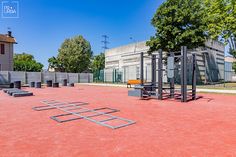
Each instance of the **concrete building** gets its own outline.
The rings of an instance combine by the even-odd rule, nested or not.
[[[131,79],[138,79],[140,74],[140,52],[144,52],[147,56],[148,49],[150,48],[146,46],[146,42],[144,41],[123,46],[110,49],[105,52],[105,68],[104,73],[105,81],[112,82],[114,75],[113,73],[114,69],[122,74],[122,82],[126,82]],[[216,41],[208,41],[205,43],[205,47],[200,47],[190,51],[197,54],[197,64],[198,82],[204,83],[211,82],[216,82],[224,80],[224,50],[225,48],[223,43]],[[144,59],[144,78],[147,82],[151,80],[151,59]],[[164,80],[167,81],[166,75],[164,73]]]
[[[12,37],[12,35],[10,31],[8,31],[8,34],[0,34],[0,71],[13,71],[13,54],[14,48],[13,50],[13,45],[16,44],[16,41],[14,37]]]

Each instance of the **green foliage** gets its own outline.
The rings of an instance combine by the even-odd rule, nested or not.
[[[204,0],[205,4],[205,11],[207,14],[206,22],[208,27],[208,32],[211,38],[216,39],[221,39],[225,44],[229,44],[230,48],[230,52],[233,56],[235,49],[236,51],[236,0]]]
[[[201,46],[203,46],[206,39],[206,35],[205,30],[206,30],[206,26],[204,18],[204,10],[202,9],[202,5],[201,0],[167,0],[158,8],[152,20],[152,24],[156,29],[156,33],[154,37],[151,37],[150,41],[147,42],[147,44],[150,48],[150,52],[157,51],[155,50],[162,49],[167,52],[174,51],[179,51],[181,46],[186,46],[189,48],[195,48]]]
[[[54,69],[55,71],[64,72],[65,71],[63,66],[59,59],[53,56],[54,57],[52,57],[48,59],[49,67],[50,68]]]
[[[233,62],[233,67],[232,67],[235,73],[236,73],[236,62]]]
[[[33,55],[24,53],[20,54],[14,54],[14,59],[13,57],[14,63],[14,71],[23,71],[36,72],[40,72],[42,70],[43,66],[44,65],[40,63],[35,60]]]
[[[34,56],[30,54],[24,53],[20,54],[14,54],[14,60],[21,61],[30,61],[34,60]]]
[[[102,53],[101,54],[94,57],[92,64],[92,71],[94,72],[99,71],[105,68],[105,55],[106,54]]]
[[[48,60],[51,67],[59,68],[61,71],[63,68],[63,71],[68,72],[75,72],[73,73],[88,71],[91,62],[92,52],[91,48],[90,43],[81,36],[74,36],[76,37],[70,39],[66,39],[62,44],[59,50],[58,49],[59,53],[57,57],[58,58],[53,57]]]
[[[207,7],[207,11],[210,17],[208,22],[208,26],[210,33],[213,37],[222,37],[223,41],[227,44],[229,44],[229,52],[235,59],[236,57],[236,1],[234,0],[206,0]],[[236,73],[236,62],[233,63],[233,68]],[[211,19],[215,17],[215,20]]]

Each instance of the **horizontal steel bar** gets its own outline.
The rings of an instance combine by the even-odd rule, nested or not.
[[[134,124],[136,123],[134,121],[126,124],[115,126],[114,125],[114,129],[116,129],[120,128]]]
[[[45,110],[56,109],[56,107],[48,106],[39,106],[31,108],[36,111],[41,111]]]
[[[81,119],[83,118],[77,117],[79,118],[74,118],[63,120],[61,120],[54,116],[51,116],[50,118],[60,123],[71,121]]]
[[[114,118],[111,118],[99,121],[100,122],[104,122],[116,119],[117,118],[112,117]]]

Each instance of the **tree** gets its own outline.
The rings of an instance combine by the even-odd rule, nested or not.
[[[236,62],[233,62],[233,63],[232,67],[233,65],[232,69],[233,67],[235,74],[236,72]]]
[[[48,59],[49,67],[50,68],[54,69],[55,71],[64,72],[65,71],[63,66],[61,62],[58,58],[53,56],[54,57],[52,57]]]
[[[208,30],[210,37],[214,39],[218,39],[222,40],[225,44],[229,44],[229,52],[235,59],[236,57],[236,1],[234,0],[205,0],[205,9],[208,17],[206,21],[207,22]],[[234,66],[235,72],[236,70],[236,64],[235,62],[233,68]]]
[[[105,68],[105,55],[106,54],[102,53],[101,54],[94,57],[92,64],[92,71],[94,72],[99,71]]]
[[[14,62],[14,71],[23,71],[36,72],[40,72],[42,70],[43,66],[44,65],[40,63],[35,60],[33,55],[24,53],[20,54],[14,54],[13,60]]]
[[[62,44],[60,49],[59,50],[58,49],[59,53],[57,57],[57,60],[54,60],[62,67],[63,67],[66,72],[76,72],[74,73],[88,71],[91,62],[92,52],[90,43],[81,36],[75,36],[75,37],[70,39],[66,39]]]
[[[216,39],[220,38],[222,40],[227,44],[230,44],[231,49],[236,49],[235,45],[236,27],[235,22],[236,24],[236,1],[234,0],[205,0],[205,13],[206,11],[208,17],[206,21],[207,23],[208,31],[211,38]]]
[[[152,20],[152,24],[156,29],[156,34],[146,43],[150,48],[149,52],[152,52],[161,49],[168,52],[174,51],[179,51],[181,46],[186,46],[191,49],[196,47],[203,46],[206,40],[207,34],[205,33],[206,25],[204,21],[204,11],[202,8],[202,4],[201,0],[168,0],[161,4],[157,10]]]

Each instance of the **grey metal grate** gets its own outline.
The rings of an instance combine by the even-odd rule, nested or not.
[[[72,121],[73,120],[84,119],[109,128],[116,129],[131,125],[136,123],[135,121],[120,117],[112,115],[110,114],[112,113],[120,111],[119,110],[106,107],[100,108],[90,109],[83,106],[88,105],[88,103],[82,102],[69,102],[71,103],[66,102],[62,102],[54,100],[43,100],[42,103],[46,105],[42,106],[33,107],[34,110],[39,111],[54,109],[58,109],[67,113],[63,114],[52,116],[50,118],[56,121],[61,123],[64,122]],[[64,120],[60,119],[60,117],[65,117],[68,116],[75,116],[72,118]],[[105,119],[99,120],[93,118],[99,118],[102,117],[106,117]],[[82,115],[86,113],[90,113],[87,115]],[[102,111],[104,110],[109,110],[107,111]]]

